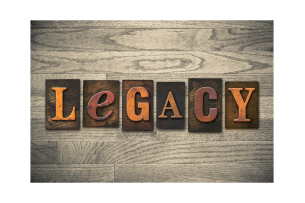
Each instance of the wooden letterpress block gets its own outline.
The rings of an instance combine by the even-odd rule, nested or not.
[[[259,128],[259,113],[258,115],[259,109],[258,103],[259,91],[259,87],[258,82],[226,82],[225,85],[225,128]]]
[[[185,82],[157,82],[157,127],[161,129],[184,129],[185,125]]]
[[[116,80],[110,81],[112,80],[84,80],[83,93],[83,127],[119,127],[119,111],[120,89],[120,82]]]
[[[122,131],[152,131],[153,129],[153,80],[123,80],[122,85]]]
[[[45,99],[46,103],[45,107],[46,113],[45,119],[46,125],[46,130],[76,130],[80,129],[80,79],[64,79],[62,80],[46,80]]]
[[[188,116],[189,114],[188,123],[188,128],[189,132],[222,132],[222,79],[189,79],[189,97]]]

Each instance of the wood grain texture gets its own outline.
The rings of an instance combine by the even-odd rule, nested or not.
[[[49,23],[44,26],[39,26],[39,22],[32,22],[31,35],[31,44],[32,50],[78,50],[89,51],[93,50],[108,51],[123,51],[148,50],[155,51],[159,50],[186,51],[267,51],[273,52],[273,24],[265,23],[263,27],[240,28],[237,23],[232,22],[231,26],[227,26],[222,27],[219,23],[200,29],[194,29],[190,28],[186,29],[172,28],[153,28],[153,26],[147,26],[147,28],[132,28],[120,29],[94,26],[84,23],[71,23],[66,27],[64,22],[57,21],[57,25],[53,26]]]
[[[57,163],[57,147],[56,142],[48,141],[39,141],[35,142],[31,142],[31,163],[32,165],[37,164],[53,164]]]
[[[140,164],[136,165],[132,164],[115,164],[115,177],[114,182],[184,182],[262,182],[273,182],[273,162],[260,162],[262,163],[250,164],[246,163],[240,164],[233,163],[229,164],[163,164]]]
[[[273,182],[273,176],[273,74],[273,21],[31,21],[31,142],[36,144],[31,146],[32,153],[31,178],[32,182],[201,182]],[[44,125],[45,97],[45,79],[80,79],[83,91],[83,80],[154,80],[154,90],[156,94],[156,82],[184,82],[187,91],[189,78],[222,78],[223,84],[227,81],[254,81],[258,81],[260,86],[259,99],[259,128],[246,130],[225,129],[225,116],[223,111],[222,118],[223,131],[219,133],[188,133],[186,121],[185,129],[175,131],[164,129],[157,129],[154,121],[154,132],[122,132],[122,105],[120,101],[119,129],[110,129],[82,128],[77,132],[65,130],[58,132],[47,132]],[[156,117],[156,95],[154,95],[153,113]],[[186,118],[188,121],[188,101],[186,102]],[[81,90],[81,109],[83,106],[83,94]],[[184,94],[188,100],[188,91]],[[81,123],[83,112],[80,111]],[[225,90],[223,85],[223,99]]]
[[[114,182],[114,165],[94,165],[89,165],[31,165],[31,182],[87,182]]]
[[[214,163],[259,163],[266,160],[273,161],[273,141],[267,141],[265,142],[57,142],[58,156],[58,163],[61,164],[191,164]]]
[[[200,21],[196,20],[186,21],[171,21],[167,20],[157,21],[153,20],[139,21],[135,20],[131,21],[123,20],[125,21],[109,21],[111,20],[103,21],[68,21],[63,20],[59,21],[31,21],[31,29],[39,29],[46,28],[50,29],[67,28],[79,27],[90,28],[90,27],[95,28],[113,28],[117,29],[126,28],[134,28],[132,29],[141,28],[175,28],[173,29],[180,28],[197,28],[199,29],[220,27],[223,28],[228,28],[232,27],[237,28],[268,29],[273,28],[273,21],[228,21],[224,20],[220,21]]]
[[[182,76],[184,73],[196,75],[201,74],[225,74],[273,74],[273,52],[254,52],[246,53],[240,52],[236,53],[232,52],[174,51],[128,51],[124,52],[116,51],[97,51],[93,52],[87,51],[37,51],[31,50],[31,73],[36,73],[69,74],[73,74],[77,73],[82,74],[120,74],[125,77],[124,74],[159,74],[169,75],[173,74]]]

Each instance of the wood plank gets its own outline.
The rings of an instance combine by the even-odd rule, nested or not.
[[[246,20],[234,21],[200,21],[196,20],[188,21],[177,21],[161,20],[163,21],[150,20],[140,21],[136,20],[112,21],[114,20],[100,21],[94,21],[90,20],[86,21],[71,21],[62,20],[58,21],[31,21],[31,29],[54,28],[89,28],[112,28],[116,29],[129,28],[246,28],[250,29],[261,28],[273,28],[273,21],[250,21]]]
[[[259,163],[262,161],[272,162],[273,158],[273,141],[259,142],[93,142],[84,142],[86,141],[78,142],[73,141],[69,142],[57,142],[58,156],[58,163],[63,164],[182,164],[225,163]]]
[[[114,182],[114,165],[31,165],[31,182]]]
[[[57,163],[57,147],[56,142],[48,141],[33,141],[35,142],[31,142],[31,164],[53,164]]]
[[[47,51],[45,49],[40,51],[31,50],[31,73],[73,74],[77,73],[82,74],[88,74],[92,73],[99,74],[134,74],[158,74],[158,73],[167,75],[176,74],[182,75],[185,73],[197,75],[202,74],[273,74],[273,52],[254,52],[248,53],[238,52],[240,53],[226,52],[170,51],[151,51],[125,52],[117,51],[106,52],[96,51],[92,52],[88,51]]]
[[[143,164],[139,165],[119,164],[115,164],[115,177],[114,182],[273,182],[273,162],[260,162],[262,163],[248,164],[237,164],[233,163],[227,164],[163,164],[159,165],[155,164]]]
[[[273,28],[265,29],[267,28],[219,28],[197,29],[154,29],[150,28],[146,29],[120,29],[75,27],[68,26],[61,28],[35,29],[31,29],[31,50],[34,51],[96,51],[139,51],[143,50],[152,51],[230,51],[235,52],[240,51],[251,52],[259,52],[264,51],[273,52]]]
[[[247,28],[242,28],[236,23],[232,22],[229,26],[225,23],[212,23],[204,25],[199,28],[190,28],[186,29],[182,28],[153,28],[151,25],[146,28],[134,28],[116,29],[98,26],[99,22],[81,22],[75,23],[71,22],[42,22],[37,21],[32,23],[31,34],[31,49],[36,51],[41,50],[64,50],[68,51],[75,50],[81,50],[120,51],[157,50],[188,51],[267,51],[273,52],[273,23],[257,22],[253,22],[248,23],[240,22],[241,25],[245,24]],[[259,25],[257,28],[254,24]],[[113,26],[117,25],[113,22]]]
[[[185,130],[178,129],[180,130],[159,129],[152,132],[124,132],[120,130],[110,129],[103,129],[103,131],[96,129],[84,129],[76,132],[73,131],[63,130],[59,132],[42,132],[41,129],[44,129],[44,123],[39,122],[39,120],[32,120],[36,128],[31,129],[31,133],[36,136],[32,137],[33,142],[39,140],[46,141],[115,141],[144,141],[148,142],[163,141],[273,141],[273,119],[268,119],[266,120],[261,120],[260,129],[256,130],[247,130],[247,133],[243,130],[234,129],[230,130],[226,130],[224,129],[222,133],[189,133],[187,130],[187,125]]]

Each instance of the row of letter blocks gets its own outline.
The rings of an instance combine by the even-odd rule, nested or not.
[[[188,128],[189,132],[222,132],[222,79],[189,79],[188,83],[189,87],[188,92]],[[113,80],[83,80],[83,127],[119,127],[120,82]],[[80,80],[74,79],[62,80],[46,80],[46,130],[57,130],[80,129]],[[152,131],[154,118],[153,113],[153,106],[154,84],[152,80],[123,80],[122,85],[122,131]],[[258,99],[259,91],[258,82],[225,82],[225,128],[258,128]],[[184,129],[186,116],[185,105],[185,82],[157,82],[157,110],[156,108],[157,116],[156,121],[158,129]]]

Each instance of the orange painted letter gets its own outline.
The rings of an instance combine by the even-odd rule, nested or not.
[[[170,109],[172,110],[174,114],[174,115],[170,117],[173,118],[183,118],[180,114],[176,104],[175,100],[171,91],[169,93],[163,109],[162,114],[157,118],[166,118],[168,117],[164,115],[166,109]],[[167,107],[168,102],[170,102],[171,107]]]
[[[245,90],[248,90],[249,92],[247,98],[245,102],[244,101],[240,93],[240,89],[241,91],[243,88],[228,88],[232,93],[234,97],[239,108],[239,117],[238,119],[234,119],[234,121],[239,122],[249,122],[252,120],[246,118],[246,107],[250,98],[250,97],[252,93],[255,89],[256,88],[245,88]]]
[[[202,87],[198,89],[195,95],[195,114],[197,119],[202,122],[210,122],[214,120],[216,118],[217,114],[217,108],[210,108],[209,114],[208,116],[204,116],[203,111],[203,97],[204,93],[208,93],[209,95],[209,99],[213,99],[213,100],[217,99],[217,95],[216,90],[210,87]]]
[[[96,113],[96,111],[97,107],[101,107],[110,105],[114,100],[114,95],[112,92],[108,91],[102,91],[92,96],[88,103],[87,109],[89,114],[93,119],[98,120],[104,120],[108,118],[112,113],[114,111],[110,110],[106,116],[102,117],[98,117]],[[100,98],[103,94],[107,94],[107,98],[103,103],[99,104],[98,103],[98,102]]]
[[[63,91],[66,90],[66,87],[54,87],[51,89],[56,91],[56,117],[52,118],[52,120],[75,120],[75,108],[74,106],[72,112],[69,117],[65,118],[63,118]]]
[[[135,96],[137,92],[139,92],[141,96],[141,98],[149,98],[149,94],[147,90],[145,88],[141,87],[133,87],[128,91],[127,96],[126,106],[127,114],[130,120],[135,121],[145,120],[149,120],[149,104],[148,102],[144,102],[138,103],[138,108],[141,108],[142,110],[141,114],[140,115],[136,115],[135,112]]]

